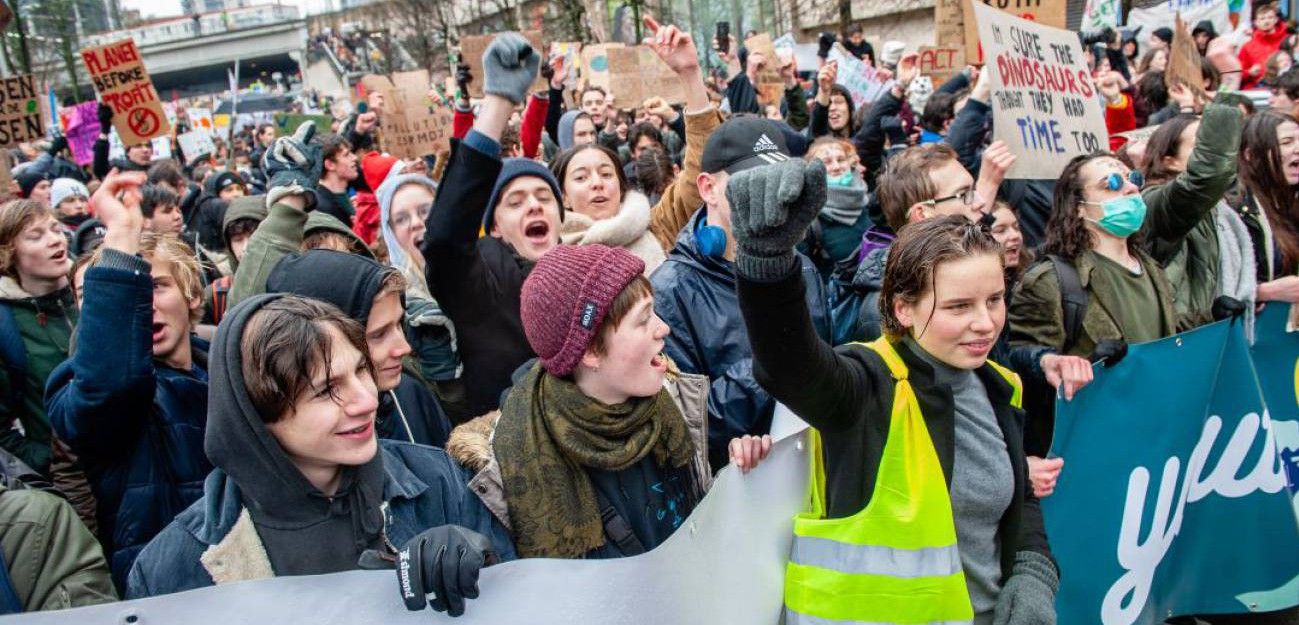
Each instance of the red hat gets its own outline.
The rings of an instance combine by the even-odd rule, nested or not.
[[[558,245],[539,259],[522,286],[520,311],[526,337],[546,370],[555,376],[566,376],[576,368],[613,302],[628,284],[644,271],[644,261],[623,248],[592,244],[578,246]]]
[[[372,191],[377,189],[384,181],[394,165],[400,160],[396,157],[388,154],[371,151],[363,156],[361,160],[361,168],[366,183]]]

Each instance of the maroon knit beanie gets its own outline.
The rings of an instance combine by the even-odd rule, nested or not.
[[[522,287],[520,312],[526,337],[545,370],[556,376],[566,376],[574,370],[588,347],[614,300],[645,268],[644,261],[622,248],[594,244],[577,246],[558,245],[541,257],[529,274]]]

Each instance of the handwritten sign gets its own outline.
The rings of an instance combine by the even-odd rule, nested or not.
[[[1026,20],[1061,29],[1066,28],[1067,12],[1067,0],[961,0],[962,4],[967,56],[973,64],[980,65],[984,63],[983,51],[981,43],[980,31],[976,30],[976,20],[973,11],[973,5],[982,5]]]
[[[79,165],[84,166],[93,163],[93,146],[101,130],[97,115],[98,102],[90,101],[61,109],[59,113],[74,161]]]
[[[837,62],[838,69],[836,83],[843,86],[852,94],[854,111],[867,103],[874,102],[885,90],[890,84],[879,78],[876,68],[855,57],[836,42],[827,55],[827,62]]]
[[[1098,31],[1106,27],[1117,27],[1121,19],[1122,9],[1122,0],[1087,0],[1085,6],[1079,31],[1086,32]]]
[[[113,125],[127,144],[134,145],[169,133],[171,129],[155,88],[142,62],[140,54],[132,38],[82,50],[81,55],[101,100],[114,109]]]
[[[757,82],[754,86],[758,93],[758,99],[763,104],[779,104],[784,93],[784,85],[779,73],[780,60],[772,37],[766,33],[760,33],[745,40],[745,46],[748,50],[749,54],[760,53],[765,61],[757,76]]]
[[[586,85],[598,87],[609,90],[611,77],[609,64],[608,51],[613,49],[622,48],[624,44],[618,43],[602,43],[604,44],[588,45],[582,48],[581,52],[582,64],[582,75]]]
[[[191,129],[198,130],[202,130],[210,134],[215,134],[217,129],[210,108],[190,107],[186,109],[186,114],[189,120]]]
[[[685,89],[679,78],[652,50],[645,46],[612,48],[607,50],[609,82],[610,92],[616,96],[617,100],[627,106],[637,107],[648,98],[657,96],[663,98],[670,103],[683,103],[685,98]]]
[[[483,54],[497,34],[488,34],[473,36],[463,36],[460,40],[461,62],[469,65],[473,79],[469,84],[470,97],[477,98],[483,97],[483,86],[485,82],[483,63]],[[521,33],[529,41],[535,54],[544,56],[546,50],[543,46],[542,32],[538,30],[532,30]],[[529,91],[538,91],[548,89],[547,81],[538,74]]]
[[[32,74],[1,79],[0,84],[0,147],[7,147],[42,138],[45,134],[39,95]]]
[[[962,5],[964,0],[935,0],[935,33],[934,42],[939,46],[956,46],[965,47],[965,32],[964,15]]]
[[[1078,38],[1075,33],[1034,23],[977,3],[974,8],[979,32],[988,59],[984,69],[992,74],[992,103],[996,138],[1005,141],[1018,157],[1007,177],[1021,179],[1055,179],[1073,156],[1107,149],[1108,135],[1100,102],[1090,73],[1085,66]]]
[[[387,99],[391,104],[384,116],[384,144],[387,151],[401,158],[412,159],[435,154],[448,149],[452,125],[452,113],[448,108],[434,104],[429,99],[427,94],[430,84],[430,77],[427,69],[414,71],[394,73],[390,82],[391,88],[387,94]]]
[[[193,130],[176,136],[183,156],[189,162],[203,155],[216,155],[216,147],[211,134],[202,130]]]
[[[965,67],[965,56],[963,47],[955,46],[922,46],[919,50],[918,57],[919,71],[923,75],[932,77],[935,84],[940,84]]]

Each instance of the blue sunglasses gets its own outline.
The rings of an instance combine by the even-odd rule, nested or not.
[[[1104,179],[1106,188],[1112,191],[1117,191],[1123,188],[1124,184],[1124,177],[1120,174],[1116,172],[1108,175]],[[1139,171],[1133,170],[1128,173],[1126,179],[1139,188],[1143,186],[1144,181],[1144,177]]]

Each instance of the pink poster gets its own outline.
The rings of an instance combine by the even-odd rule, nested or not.
[[[65,133],[76,163],[83,166],[93,162],[93,146],[100,132],[100,127],[97,117],[97,101],[90,101],[60,109],[59,115],[65,129]]]

